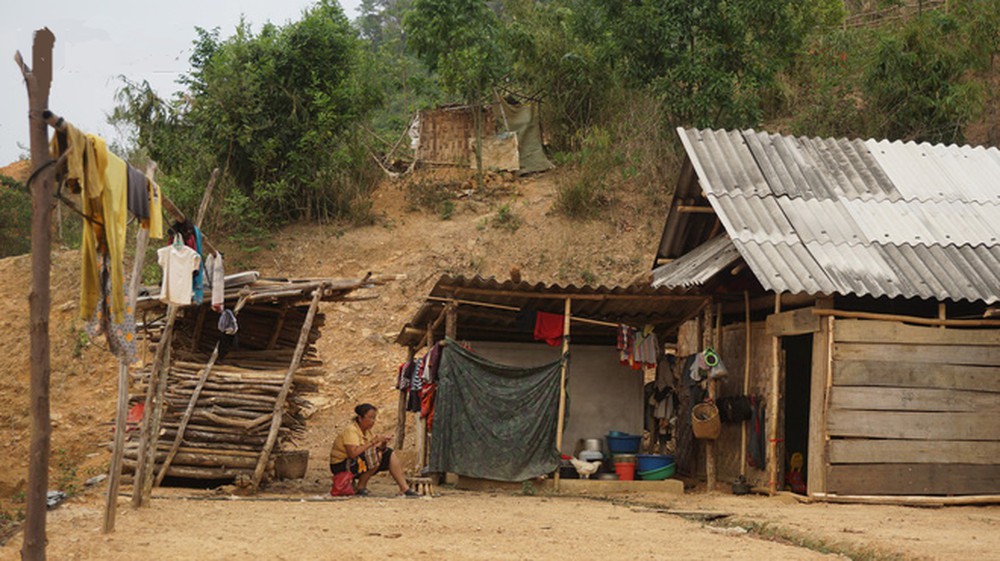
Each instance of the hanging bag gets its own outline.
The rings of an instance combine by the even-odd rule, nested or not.
[[[692,409],[692,429],[695,437],[699,439],[714,440],[718,438],[721,432],[721,422],[718,410],[714,403],[704,402],[695,405]]]

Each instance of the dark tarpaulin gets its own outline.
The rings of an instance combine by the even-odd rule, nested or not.
[[[429,456],[429,472],[449,472],[471,477],[514,482],[522,481],[555,471],[560,459],[556,446],[556,436],[562,360],[535,367],[521,368],[496,364],[460,347],[456,341],[448,339],[443,351],[438,372],[438,385]]]

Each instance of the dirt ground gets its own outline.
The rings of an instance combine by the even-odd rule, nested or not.
[[[374,499],[322,499],[330,487],[324,461],[337,430],[347,423],[354,405],[365,400],[381,407],[378,430],[390,433],[395,425],[396,395],[390,384],[406,350],[391,343],[441,273],[506,277],[516,265],[526,281],[564,284],[627,284],[649,268],[665,217],[640,201],[618,203],[607,220],[575,222],[552,211],[559,171],[520,180],[493,176],[488,196],[472,195],[468,172],[437,170],[411,179],[419,187],[449,186],[448,205],[421,209],[408,200],[406,183],[388,182],[374,195],[375,223],[364,227],[295,225],[258,244],[259,250],[226,246],[229,269],[252,268],[274,277],[359,277],[365,274],[406,274],[406,278],[375,290],[376,300],[323,305],[327,323],[317,347],[329,370],[320,392],[307,397],[317,406],[300,447],[311,451],[310,470],[303,482],[277,485],[255,499],[232,499],[227,490],[158,489],[151,507],[134,512],[122,497],[116,533],[102,536],[102,486],[81,492],[84,479],[107,471],[117,365],[101,341],[86,340],[76,317],[79,263],[76,251],[54,252],[52,275],[52,401],[53,435],[50,487],[79,493],[49,514],[49,559],[271,559],[330,558],[349,553],[353,558],[484,559],[558,558],[809,559],[837,553],[863,559],[995,559],[1000,548],[1000,507],[923,509],[897,507],[800,504],[791,498],[736,497],[695,492],[682,496],[617,496],[613,500],[456,491],[445,487],[435,499],[396,499],[389,483],[379,481]],[[28,256],[0,260],[0,454],[0,519],[23,508],[28,439]],[[658,511],[654,508],[727,514],[712,524]],[[0,560],[18,558],[19,534],[0,549]],[[413,436],[407,433],[401,457],[413,457]]]
[[[184,489],[158,489],[150,507],[132,511],[126,496],[120,499],[116,532],[101,534],[103,499],[97,492],[72,499],[49,513],[49,559],[100,559],[108,561],[142,559],[330,559],[348,555],[354,559],[677,559],[700,560],[751,559],[995,559],[1000,540],[1000,507],[958,507],[937,509],[800,503],[788,497],[737,497],[714,494],[620,496],[610,499],[457,491],[443,487],[434,498],[407,499],[396,497],[397,489],[383,480],[373,484],[373,497],[340,499],[324,498],[328,480],[312,469],[310,482],[251,498]],[[0,561],[19,559],[19,535],[0,550]],[[726,515],[710,523],[703,519]]]

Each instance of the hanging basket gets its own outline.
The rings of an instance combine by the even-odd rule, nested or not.
[[[713,403],[698,403],[692,409],[692,427],[695,437],[699,439],[714,440],[718,438],[721,432],[721,422],[718,409]]]

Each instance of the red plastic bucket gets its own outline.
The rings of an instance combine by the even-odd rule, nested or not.
[[[614,465],[616,474],[618,474],[619,480],[634,481],[636,463],[615,463]]]

